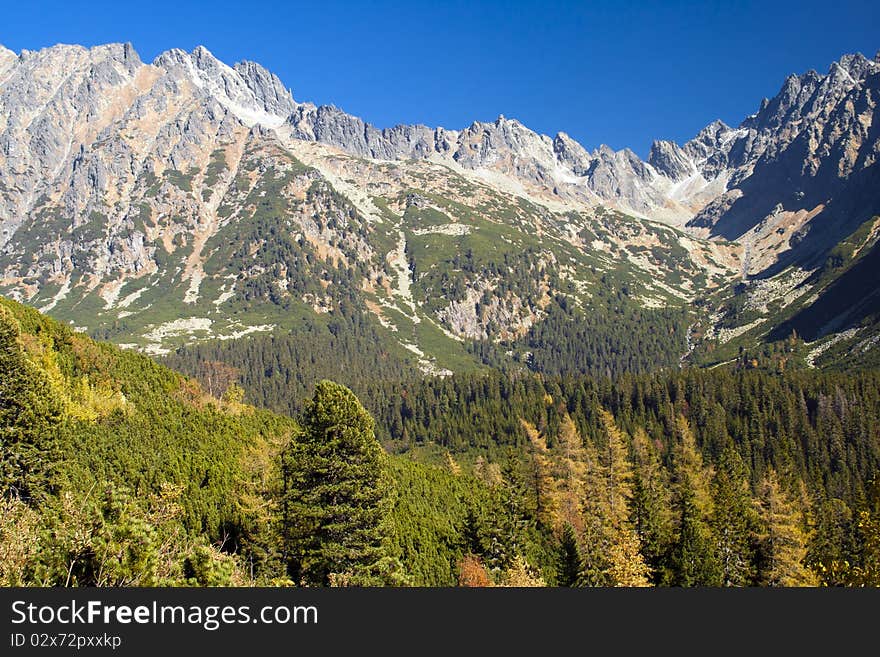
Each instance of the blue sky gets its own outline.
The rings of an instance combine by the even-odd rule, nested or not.
[[[880,47],[880,1],[798,2],[491,2],[451,0],[444,2],[226,2],[193,2],[158,0],[137,3],[93,1],[3,3],[0,43],[16,51],[63,43],[93,44],[130,41],[146,62],[172,46],[190,50],[201,43],[227,64],[250,58],[277,73],[298,100],[334,104],[381,127],[407,122],[456,128],[505,114],[546,135],[565,131],[591,149],[604,142],[615,148],[630,147],[644,157],[654,137],[685,141],[716,117],[734,125],[756,109],[762,97],[775,95],[787,74],[814,68],[822,72],[843,53],[860,51],[871,58]]]

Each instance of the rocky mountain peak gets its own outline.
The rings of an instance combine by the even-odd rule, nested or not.
[[[571,169],[574,174],[580,176],[585,176],[589,170],[592,162],[591,156],[581,144],[573,139],[567,134],[559,131],[553,141],[553,149],[559,162]]]
[[[875,69],[875,62],[868,59],[860,53],[844,54],[839,61],[832,64],[829,71],[830,74],[836,67],[841,69],[847,73],[853,81],[863,80],[865,76]]]
[[[705,171],[704,175],[710,178],[716,176],[725,165],[719,161],[718,155],[723,151],[725,145],[729,142],[732,130],[728,125],[719,119],[717,119],[706,126],[691,140],[684,145],[682,151],[695,165],[698,169],[703,170],[708,166],[710,170]]]
[[[693,163],[686,153],[674,142],[663,140],[655,140],[652,144],[647,162],[659,172],[674,181],[679,181],[693,174],[695,170]]]
[[[18,58],[18,56],[12,51],[0,45],[0,76],[1,76],[14,65]]]
[[[284,86],[278,78],[259,66],[250,62],[242,62],[233,68],[220,61],[205,46],[198,46],[190,53],[177,49],[172,49],[159,55],[153,62],[154,66],[186,77],[208,97],[218,102],[249,127],[257,123],[274,128],[279,127],[296,108],[292,95]]]
[[[242,77],[248,87],[253,93],[255,97],[262,100],[266,111],[287,116],[295,109],[296,105],[291,92],[278,77],[257,63],[245,60],[234,65],[233,69]]]
[[[175,294],[187,326],[203,326],[220,319],[246,280],[323,313],[334,304],[321,282],[331,279],[316,268],[324,260],[359,269],[358,290],[386,290],[408,314],[418,312],[410,291],[422,284],[427,299],[442,294],[428,266],[414,278],[406,265],[409,241],[429,235],[463,236],[487,228],[512,236],[523,226],[541,241],[509,242],[518,254],[528,243],[541,248],[540,260],[527,264],[535,272],[559,255],[544,239],[566,241],[566,253],[589,260],[590,267],[623,257],[653,278],[668,263],[664,257],[644,256],[679,240],[690,255],[671,256],[676,286],[682,266],[718,277],[756,274],[795,252],[813,221],[829,234],[813,251],[854,229],[853,223],[880,213],[876,189],[878,64],[858,55],[845,55],[823,75],[813,71],[787,77],[779,92],[736,128],[716,119],[683,146],[663,139],[653,142],[646,162],[629,149],[616,150],[604,144],[590,152],[568,134],[543,135],[504,115],[456,130],[406,124],[381,129],[334,106],[298,103],[279,78],[255,62],[223,63],[206,48],[167,50],[145,66],[129,43],[92,47],[61,45],[20,55],[0,46],[0,271],[5,289],[48,309],[71,310],[85,296],[110,320],[140,321],[139,336],[154,346],[163,342],[160,329],[134,318],[156,300]],[[513,331],[526,330],[539,316],[540,301],[497,297],[478,322],[477,308],[486,292],[501,282],[486,274],[469,281],[472,287],[434,317],[457,335],[489,336],[488,323],[499,321]],[[743,263],[725,242],[697,244],[705,234],[750,242]],[[694,236],[625,217],[633,215],[699,229]],[[281,244],[264,237],[292,223],[292,241]],[[374,244],[366,222],[390,222]],[[684,277],[680,293],[689,298],[701,278]],[[636,251],[603,251],[608,240]],[[664,293],[654,288],[649,303],[663,303]],[[245,268],[232,270],[221,263],[234,260]],[[377,295],[377,309],[389,300]]]

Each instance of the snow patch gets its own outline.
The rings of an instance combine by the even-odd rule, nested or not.
[[[246,106],[232,99],[225,91],[231,86],[227,83],[227,78],[239,79],[242,89],[248,89],[240,75],[233,69],[224,63],[215,59],[216,63],[222,72],[219,80],[213,77],[208,77],[204,72],[197,69],[193,63],[191,56],[186,56],[185,61],[187,69],[192,81],[198,88],[207,90],[216,100],[249,127],[260,124],[273,129],[279,128],[285,123],[286,117],[273,114],[253,105]],[[258,101],[248,88],[249,100]]]

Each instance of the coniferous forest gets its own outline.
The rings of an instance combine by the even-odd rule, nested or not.
[[[424,377],[375,345],[368,325],[340,330],[318,326],[294,335],[210,343],[180,349],[163,363],[93,340],[24,306],[3,299],[0,303],[0,488],[0,583],[6,586],[251,586],[879,586],[880,574],[880,376],[876,370],[833,372],[752,367],[746,358],[715,369],[669,368],[655,372],[566,375],[551,371],[482,369],[446,377]]]

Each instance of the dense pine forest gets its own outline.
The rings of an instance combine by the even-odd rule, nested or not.
[[[24,306],[3,299],[0,303],[0,464],[0,581],[3,585],[542,586],[875,586],[880,584],[880,378],[876,370],[844,373],[809,371],[782,372],[750,367],[747,359],[711,370],[686,369],[599,378],[489,369],[443,377],[418,377],[402,356],[377,349],[367,326],[345,331],[318,325],[295,336],[233,341],[183,349],[165,360],[183,375],[140,355],[86,338]]]

